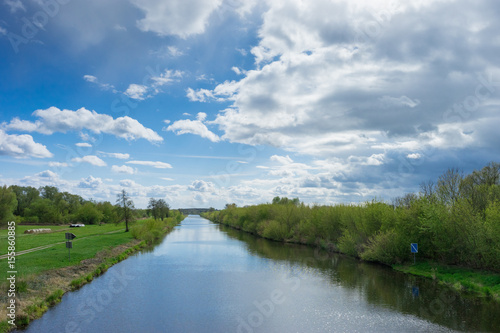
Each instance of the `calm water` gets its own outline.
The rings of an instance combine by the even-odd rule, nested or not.
[[[404,275],[382,266],[363,263],[341,256],[328,254],[303,246],[285,246],[217,225],[197,216],[189,216],[151,252],[138,254],[110,268],[107,273],[77,291],[66,294],[59,304],[29,326],[26,332],[276,332],[447,332],[456,330],[465,331],[496,331],[500,326],[500,307],[486,302],[460,297],[453,292],[430,281]]]

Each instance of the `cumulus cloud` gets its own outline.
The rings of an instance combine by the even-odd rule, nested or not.
[[[156,161],[128,161],[127,164],[141,165],[148,166],[161,169],[171,168],[173,167],[169,164],[164,162]]]
[[[130,1],[145,13],[145,17],[137,22],[137,26],[143,31],[151,31],[161,36],[170,35],[175,35],[185,39],[190,35],[203,33],[208,23],[208,19],[212,12],[222,4],[222,0],[173,0],[169,1],[151,0],[132,0]]]
[[[114,119],[110,116],[105,114],[100,114],[96,112],[81,108],[76,111],[68,110],[61,110],[55,107],[51,107],[44,110],[37,110],[32,114],[40,119],[33,122],[22,120],[15,118],[9,123],[2,123],[3,129],[33,132],[38,132],[44,134],[51,134],[55,132],[79,131],[86,129],[98,134],[101,133],[111,134],[124,139],[129,140],[145,139],[151,142],[160,142],[164,139],[151,129],[145,127],[136,120],[127,116]]]
[[[144,100],[147,96],[148,87],[143,85],[135,84],[130,84],[129,86],[124,93],[124,94],[133,99],[140,100]]]
[[[137,170],[129,166],[123,165],[121,166],[113,165],[111,169],[113,172],[118,173],[130,174],[134,174],[138,171]]]
[[[82,163],[88,163],[93,165],[102,167],[107,165],[103,160],[98,157],[94,155],[88,155],[81,158],[80,157],[74,158],[72,160],[73,162]]]
[[[47,149],[45,145],[34,142],[33,137],[29,135],[10,135],[6,133],[0,128],[0,155],[7,155],[12,156],[16,158],[26,158],[30,157],[41,158],[48,158],[54,155]]]
[[[302,1],[268,2],[259,31],[259,42],[251,51],[256,64],[254,69],[239,73],[239,69],[234,68],[235,73],[244,75],[240,80],[222,82],[213,89],[186,89],[189,101],[205,102],[222,99],[233,104],[220,112],[211,124],[217,125],[223,133],[221,140],[256,145],[265,144],[316,157],[340,156],[345,159],[354,156],[365,166],[385,165],[388,151],[406,157],[416,147],[494,147],[493,140],[451,124],[457,121],[463,123],[478,117],[485,117],[487,108],[499,107],[496,99],[484,100],[499,91],[494,86],[500,74],[495,55],[500,49],[497,45],[480,52],[475,45],[491,45],[492,33],[500,27],[494,15],[496,5],[491,1],[481,1],[482,6],[476,7],[464,2],[428,1],[389,4],[381,1],[363,1],[349,2],[320,0],[305,6]],[[205,137],[209,135],[203,125],[186,119],[172,124],[167,130],[183,131]],[[457,12],[455,19],[442,19],[442,13]],[[497,113],[493,118],[498,123],[500,117]],[[475,111],[466,113],[465,106]]]
[[[103,183],[101,178],[96,178],[90,175],[90,176],[86,178],[81,180],[78,185],[79,188],[84,188],[95,189],[101,186]]]
[[[204,123],[207,115],[206,113],[200,112],[197,116],[197,120],[191,120],[187,119],[176,121],[163,130],[172,131],[178,135],[185,134],[192,134],[200,136],[209,140],[213,142],[219,142],[221,138],[214,133],[210,131]]]
[[[213,183],[204,181],[202,180],[195,180],[197,181],[193,181],[191,185],[188,186],[188,190],[192,191],[203,192],[213,192],[215,188]]]

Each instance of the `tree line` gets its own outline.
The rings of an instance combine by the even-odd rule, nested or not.
[[[80,222],[86,224],[113,223],[126,222],[126,228],[128,232],[128,224],[136,219],[149,216],[162,219],[169,216],[169,205],[162,199],[157,200],[151,197],[149,209],[135,209],[134,204],[127,192],[123,190],[118,194],[115,205],[108,201],[100,202],[93,200],[87,200],[78,195],[67,192],[60,192],[58,188],[53,186],[36,187],[12,185],[8,187],[5,185],[0,187],[0,226],[6,225],[8,221],[45,224],[62,224]]]
[[[374,200],[358,205],[349,205],[341,204],[330,206],[306,206],[297,199],[275,197],[271,203],[245,207],[237,207],[233,204],[226,205],[226,209],[205,214],[209,219],[273,240],[314,245],[369,260],[389,264],[404,263],[412,260],[409,243],[419,243],[418,257],[429,259],[446,264],[452,264],[496,271],[500,271],[500,164],[491,162],[482,169],[465,175],[457,169],[449,169],[436,180],[422,183],[419,193],[411,193],[395,199],[390,203]]]

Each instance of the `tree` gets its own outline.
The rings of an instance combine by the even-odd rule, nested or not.
[[[148,211],[156,221],[157,217],[158,219],[158,211],[157,204],[157,200],[153,198],[150,198],[148,205]]]
[[[159,199],[157,200],[153,198],[150,198],[148,206],[148,209],[150,213],[153,217],[155,219],[159,219],[159,217],[162,221],[165,217],[168,217],[170,207],[169,207],[168,203],[166,203],[164,199]]]
[[[122,189],[122,191],[117,195],[117,199],[116,203],[120,206],[122,217],[125,221],[126,227],[125,233],[129,231],[128,223],[131,222],[132,218],[132,209],[134,209],[134,204],[125,190],[126,189]]]
[[[97,208],[95,204],[91,202],[88,202],[81,206],[78,212],[77,217],[78,221],[82,222],[86,224],[96,224],[100,222],[103,216],[103,215]]]
[[[9,188],[16,194],[16,198],[18,202],[14,214],[18,216],[25,216],[25,209],[31,205],[31,203],[38,199],[40,194],[38,189],[30,186],[24,187],[16,185],[13,185]]]
[[[444,174],[439,177],[437,185],[437,191],[438,196],[443,203],[449,206],[453,206],[458,199],[460,194],[460,186],[463,179],[463,174],[457,168],[452,168],[447,170]]]
[[[40,187],[39,189],[41,197],[45,199],[48,199],[54,202],[56,200],[56,196],[59,192],[58,188],[53,186],[43,186],[45,187]]]
[[[112,205],[109,201],[104,201],[106,202],[98,202],[96,206],[98,210],[102,213],[102,217],[101,221],[105,223],[118,223],[120,220],[119,215],[117,211],[117,207]]]
[[[5,185],[2,187],[0,187],[0,223],[11,221],[14,217],[13,213],[17,207],[18,203],[16,198],[16,194],[9,188]]]
[[[169,215],[170,206],[162,199],[160,199],[156,201],[158,215],[161,219],[162,220],[166,217],[170,216]]]
[[[31,205],[25,210],[25,214],[28,220],[32,222],[38,222],[46,224],[50,223],[53,224],[58,223],[62,221],[62,216],[54,205],[49,199],[44,199],[40,198],[31,203]]]

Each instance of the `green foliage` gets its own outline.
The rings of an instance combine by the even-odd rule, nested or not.
[[[153,218],[142,221],[142,223],[131,228],[131,235],[136,239],[146,241],[147,244],[152,244],[160,239],[184,218],[178,211],[173,211],[170,217],[163,220],[157,220]]]
[[[491,163],[482,169],[465,176],[456,169],[450,169],[440,176],[435,186],[432,181],[422,184],[420,194],[409,194],[395,199],[392,205],[375,200],[360,205],[306,206],[294,199],[274,197],[271,204],[263,204],[255,206],[237,207],[233,204],[228,204],[224,210],[207,212],[204,216],[215,222],[224,224],[274,240],[307,244],[339,250],[344,253],[364,259],[389,264],[409,262],[414,258],[410,253],[410,243],[419,243],[419,258],[427,258],[438,262],[496,271],[500,271],[500,163]]]
[[[18,204],[15,193],[5,185],[2,187],[0,187],[0,225],[10,221],[14,220],[13,212],[14,212]]]
[[[99,211],[95,204],[91,202],[88,202],[79,208],[77,215],[77,220],[85,224],[97,224],[102,220],[103,216],[103,215],[100,210]]]
[[[36,222],[48,224],[54,224],[62,222],[62,215],[57,209],[53,203],[48,199],[44,199],[40,198],[31,203],[29,207],[25,209],[26,220],[30,222]]]

